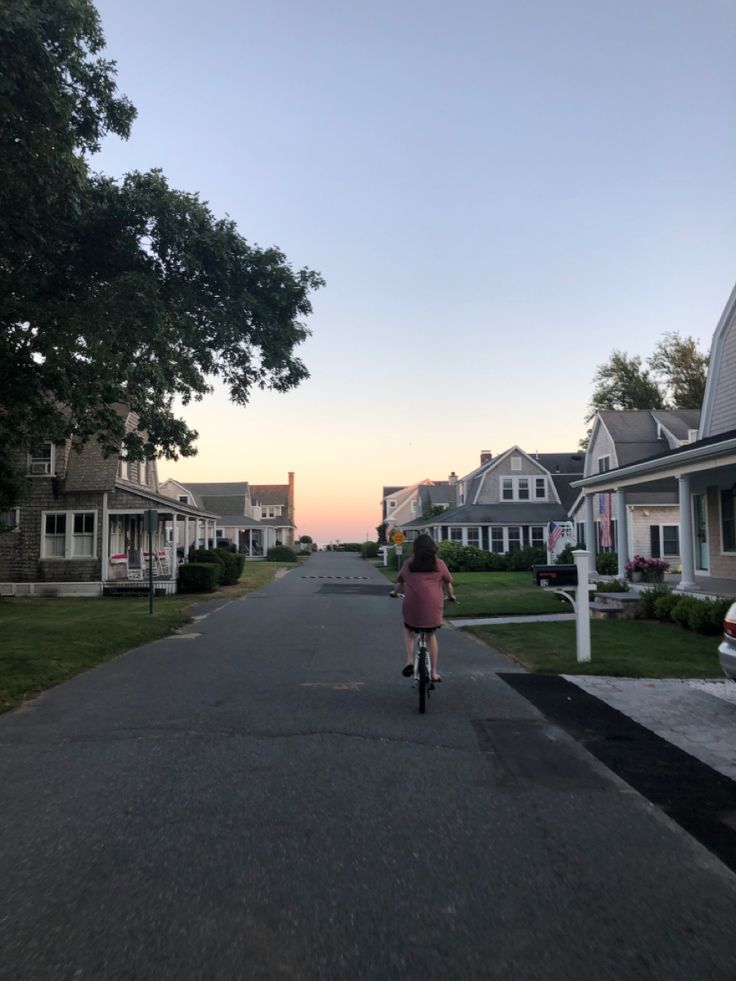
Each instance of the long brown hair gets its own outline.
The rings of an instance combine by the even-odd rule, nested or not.
[[[410,572],[433,572],[437,570],[437,547],[435,543],[428,534],[421,534],[413,541],[413,556],[408,568]]]

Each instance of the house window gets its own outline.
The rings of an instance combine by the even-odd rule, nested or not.
[[[90,557],[94,555],[94,536],[95,514],[91,512],[87,513],[75,513],[73,516],[73,525],[72,546],[71,553],[72,557]]]
[[[43,546],[43,553],[44,557],[64,557],[65,553],[66,523],[66,513],[56,514],[46,514],[45,519]]]
[[[388,502],[388,506],[389,510],[391,510],[395,509],[397,504],[396,500],[389,500]]]
[[[458,484],[458,501],[459,505],[463,505],[465,502],[465,486],[463,481],[462,483]]]
[[[663,556],[679,556],[679,526],[675,525],[662,525],[662,550]]]
[[[511,471],[521,471],[522,467],[522,458],[518,456],[511,457]]]
[[[472,527],[467,529],[467,544],[472,546],[479,547],[480,545],[480,529],[476,527]]]
[[[0,532],[11,530],[18,530],[19,524],[20,509],[14,508],[0,513]]]
[[[542,477],[535,478],[535,500],[544,500],[547,496],[547,487],[546,478]]]
[[[130,464],[127,458],[127,451],[123,446],[118,464],[118,469],[117,474],[118,478],[126,480],[130,479]]]
[[[530,531],[530,543],[532,547],[540,548],[544,547],[544,526],[531,526]]]
[[[42,443],[40,447],[29,455],[28,464],[28,474],[32,476],[44,476],[51,475],[54,471],[54,448],[52,442]]]
[[[462,529],[459,527],[450,527],[450,540],[455,541],[462,542]]]
[[[521,546],[521,527],[508,527],[508,551],[510,552],[520,550]]]
[[[529,478],[518,478],[517,488],[518,500],[529,500],[530,498]]]
[[[721,520],[722,550],[725,552],[736,552],[736,516],[735,499],[731,489],[721,491]]]
[[[497,527],[493,527],[491,530],[491,551],[495,553],[502,553],[505,551],[504,544],[504,539],[503,528]]]
[[[514,500],[514,485],[513,478],[502,478],[502,500]]]
[[[417,510],[417,502],[415,498],[411,502],[411,512],[412,514],[416,514]]]
[[[610,470],[610,455],[606,455],[598,458],[598,472],[601,473],[606,472]]]
[[[576,542],[585,548],[585,526],[584,522],[577,522],[575,528],[576,526]]]
[[[179,495],[177,500],[181,503],[185,504],[189,504],[190,503],[188,495]]]
[[[77,559],[94,557],[96,551],[95,544],[96,512],[55,512],[42,514],[42,524],[43,534],[41,546],[41,558]],[[111,541],[114,536],[111,529]]]
[[[144,486],[146,486],[148,482],[148,461],[144,460],[139,463],[139,482]]]

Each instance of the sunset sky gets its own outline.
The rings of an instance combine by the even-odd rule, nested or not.
[[[128,143],[110,139],[92,165],[111,175],[160,166],[174,187],[200,193],[217,215],[229,214],[252,243],[281,248],[295,267],[308,266],[323,273],[328,285],[314,297],[313,335],[299,351],[312,377],[290,394],[257,393],[246,410],[231,406],[222,391],[182,413],[200,433],[198,457],[160,466],[160,474],[181,480],[283,483],[295,471],[298,530],[323,543],[375,536],[382,488],[474,469],[483,448],[498,453],[515,444],[531,452],[573,451],[582,435],[594,370],[616,348],[647,358],[666,330],[694,336],[705,349],[736,278],[736,62],[736,6],[729,0],[557,0],[372,1],[368,3],[225,0],[98,0],[109,56],[117,60],[119,86],[140,112]]]

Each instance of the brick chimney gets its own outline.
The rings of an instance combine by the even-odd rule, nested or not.
[[[448,477],[448,483],[450,486],[454,486],[457,482],[457,476],[455,472],[453,470]]]
[[[487,450],[483,450],[480,454],[480,465],[482,466],[491,461],[492,459],[492,452]]]

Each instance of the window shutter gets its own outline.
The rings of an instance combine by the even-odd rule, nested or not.
[[[651,558],[660,558],[661,554],[660,545],[660,530],[659,526],[652,525],[650,528],[650,540]]]

